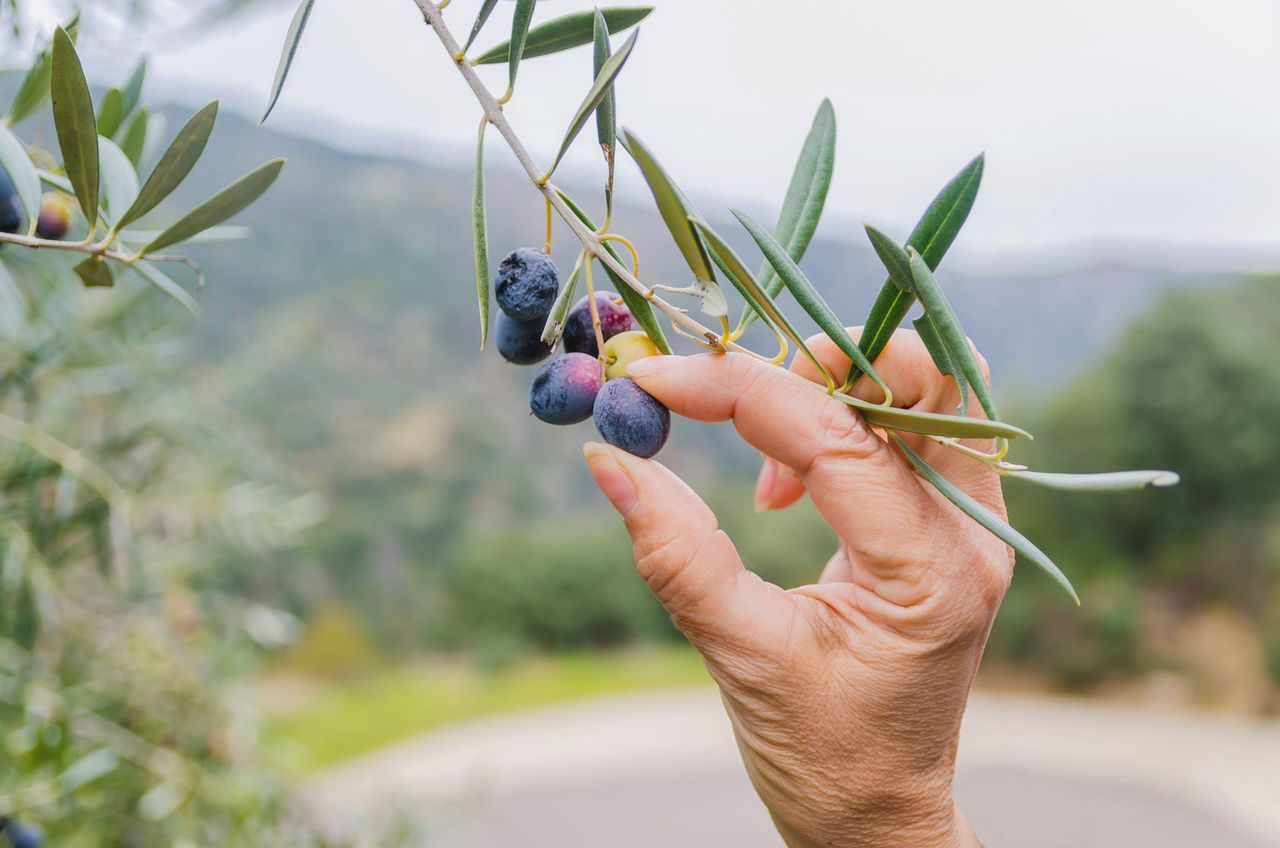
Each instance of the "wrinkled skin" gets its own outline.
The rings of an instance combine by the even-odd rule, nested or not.
[[[518,321],[545,321],[550,312],[559,288],[558,273],[555,263],[545,252],[532,248],[521,248],[514,251],[501,261],[495,284],[495,298],[502,312]]]
[[[887,440],[846,407],[810,384],[818,375],[803,359],[789,372],[739,354],[646,358],[630,366],[637,383],[678,414],[704,421],[732,421],[742,437],[766,456],[755,498],[759,510],[787,508],[807,492],[840,541],[818,584],[785,591],[748,571],[707,506],[667,468],[597,444],[585,448],[595,481],[623,517],[632,538],[639,573],[700,653],[722,694],[749,776],[789,847],[978,846],[978,842],[953,801],[952,784],[961,716],[990,628],[1012,575],[1013,553],[938,495]],[[959,399],[954,384],[939,375],[917,335],[900,330],[877,362],[877,370],[895,390],[897,405],[930,412],[953,412]],[[917,436],[907,442],[968,493],[1000,515],[1005,511],[998,478],[982,465]],[[808,343],[833,373],[844,374],[850,362],[824,337]],[[864,378],[854,390],[870,401],[882,397]]]

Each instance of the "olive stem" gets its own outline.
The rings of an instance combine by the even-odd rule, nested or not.
[[[569,227],[587,251],[626,284],[666,316],[672,323],[699,337],[706,337],[710,330],[678,308],[656,295],[627,268],[610,254],[600,236],[585,226],[564,203],[552,181],[542,182],[543,173],[533,161],[526,148],[509,123],[499,101],[495,99],[469,62],[454,62],[455,66],[466,81],[489,120],[506,142],[536,188],[542,192],[557,214]],[[430,0],[413,0],[451,58],[461,49],[444,21],[438,5]],[[730,341],[726,347],[767,362],[768,358]]]
[[[589,256],[585,262],[584,273],[585,285],[589,310],[592,320],[593,330],[596,338],[598,349],[598,357],[601,370],[602,381],[608,366],[607,356],[605,350],[605,341],[593,284],[592,271],[593,262]]]
[[[92,256],[115,260],[127,264],[131,264],[141,259],[162,262],[188,262],[185,257],[160,254],[135,254],[130,252],[110,250],[105,247],[105,243],[88,241],[80,242],[69,242],[15,234],[0,232],[0,244],[12,244],[31,249],[47,249],[81,253]]]

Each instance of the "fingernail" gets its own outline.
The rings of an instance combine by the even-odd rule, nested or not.
[[[770,459],[766,459],[759,475],[754,497],[754,508],[756,513],[762,513],[769,510],[772,494],[777,477],[777,463]]]
[[[681,356],[669,355],[646,357],[633,361],[628,367],[628,374],[633,377],[640,378],[655,376],[668,371],[678,366],[686,358]]]
[[[620,514],[626,515],[638,504],[639,494],[634,483],[621,466],[609,448],[599,443],[589,442],[584,445],[583,450],[589,469],[602,492]]]

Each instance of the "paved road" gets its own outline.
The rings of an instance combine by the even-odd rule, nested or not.
[[[780,848],[767,816],[742,774],[720,702],[712,690],[692,690],[603,700],[477,722],[411,740],[318,777],[309,789],[317,809],[338,825],[394,808],[426,822],[432,848],[598,848],[707,848]],[[957,796],[989,848],[1018,847],[1280,848],[1280,724],[1234,721],[1043,698],[977,695],[971,704],[962,739]]]

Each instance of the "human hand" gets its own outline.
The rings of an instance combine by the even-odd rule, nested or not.
[[[732,420],[742,437],[766,456],[755,498],[759,509],[784,508],[808,492],[840,543],[817,584],[784,591],[748,571],[707,506],[667,468],[596,443],[585,446],[586,458],[598,485],[625,519],[640,574],[701,655],[721,691],[748,773],[788,846],[971,846],[979,844],[953,802],[952,783],[961,718],[992,622],[1011,578],[1014,555],[921,480],[898,450],[848,407],[813,387],[817,369],[800,357],[790,373],[741,354],[709,354],[692,357],[656,357],[633,363],[631,373],[640,385],[678,414],[704,421]],[[960,400],[954,383],[939,374],[917,334],[899,330],[875,364],[902,406],[929,412],[952,412]],[[999,479],[988,468],[922,437],[903,437],[914,450],[990,510],[1005,514]],[[826,337],[814,337],[808,345],[833,374],[844,374],[850,363]],[[855,389],[871,400],[878,391],[863,379]]]

